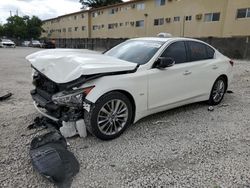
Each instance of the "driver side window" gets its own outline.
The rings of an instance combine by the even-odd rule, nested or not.
[[[169,46],[167,48],[162,54],[161,57],[165,57],[172,58],[175,62],[175,64],[179,64],[182,63],[187,62],[187,57],[185,43],[182,41],[173,43]]]

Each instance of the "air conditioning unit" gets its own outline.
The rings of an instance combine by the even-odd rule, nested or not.
[[[171,18],[166,18],[165,21],[166,19],[166,23],[170,23],[171,22]]]
[[[201,20],[202,18],[202,14],[197,14],[196,17],[197,20]]]

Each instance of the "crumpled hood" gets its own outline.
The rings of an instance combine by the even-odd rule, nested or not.
[[[57,83],[66,83],[74,80],[78,78],[83,75],[90,75],[100,73],[114,72],[123,71],[127,71],[132,70],[136,68],[137,64],[125,61],[112,57],[88,50],[61,49],[53,49],[51,50],[43,50],[32,54],[27,56],[26,59],[31,63],[33,67],[53,81]]]

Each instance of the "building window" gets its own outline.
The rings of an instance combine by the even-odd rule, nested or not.
[[[115,9],[109,9],[108,14],[110,15],[115,14]]]
[[[192,20],[192,16],[185,16],[185,20],[187,21],[191,21]]]
[[[92,15],[92,17],[97,17],[98,15],[98,13],[97,12],[93,12]]]
[[[139,3],[136,5],[138,11],[139,10],[144,10],[145,8],[145,4],[143,3]]]
[[[83,32],[86,28],[86,26],[82,26],[82,30]]]
[[[131,9],[131,6],[126,6],[122,8],[122,11],[127,11]]]
[[[250,8],[247,8],[243,9],[238,9],[237,12],[237,17],[235,18],[245,18],[250,17]]]
[[[78,27],[75,27],[75,31],[79,30],[78,29]]]
[[[119,26],[122,27],[123,25],[123,23],[120,23]]]
[[[209,14],[205,14],[204,21],[206,22],[219,21],[220,19],[220,13],[207,13]]]
[[[108,24],[108,29],[113,29],[117,27],[118,25],[118,23],[111,23],[113,24]]]
[[[66,32],[66,28],[63,28],[63,32]]]
[[[129,26],[129,22],[127,22],[129,21],[125,22],[125,26]]]
[[[74,17],[74,20],[78,19],[77,18],[76,14]]]
[[[160,18],[158,19],[154,19],[154,25],[156,26],[165,24],[164,23],[164,18]]]
[[[156,7],[157,6],[161,6],[165,5],[165,0],[155,0]]]
[[[68,29],[68,32],[71,32],[72,30],[72,28],[70,26]]]
[[[180,21],[180,17],[178,16],[176,17],[174,17],[174,22],[179,22]]]
[[[81,18],[84,18],[84,14],[81,14]]]
[[[134,26],[139,27],[144,27],[144,20],[138,20],[140,21],[136,21],[136,25]]]
[[[114,29],[114,24],[108,24],[108,29]]]
[[[93,30],[99,30],[99,26],[97,25],[93,25],[92,29],[93,27]]]

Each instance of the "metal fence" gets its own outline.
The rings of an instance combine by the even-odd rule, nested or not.
[[[250,37],[240,37],[224,38],[220,38],[209,37],[205,38],[197,38],[208,43],[215,47],[217,49],[224,54],[231,58],[242,59],[250,59],[250,40],[249,42]],[[56,39],[56,46],[60,48],[78,48],[104,51],[128,39],[124,38],[117,39],[111,38],[104,38],[106,39],[100,38],[76,38],[72,39]]]
[[[209,37],[207,38],[200,38],[200,40],[202,40],[210,44],[220,51],[222,53],[226,55],[231,58],[240,59],[250,59],[250,37],[241,37],[223,38],[217,38]]]
[[[60,48],[68,48],[87,49],[104,51],[128,39],[116,39],[108,38],[104,39],[98,38],[91,39],[93,38],[76,38],[74,39],[56,39],[56,46]]]

